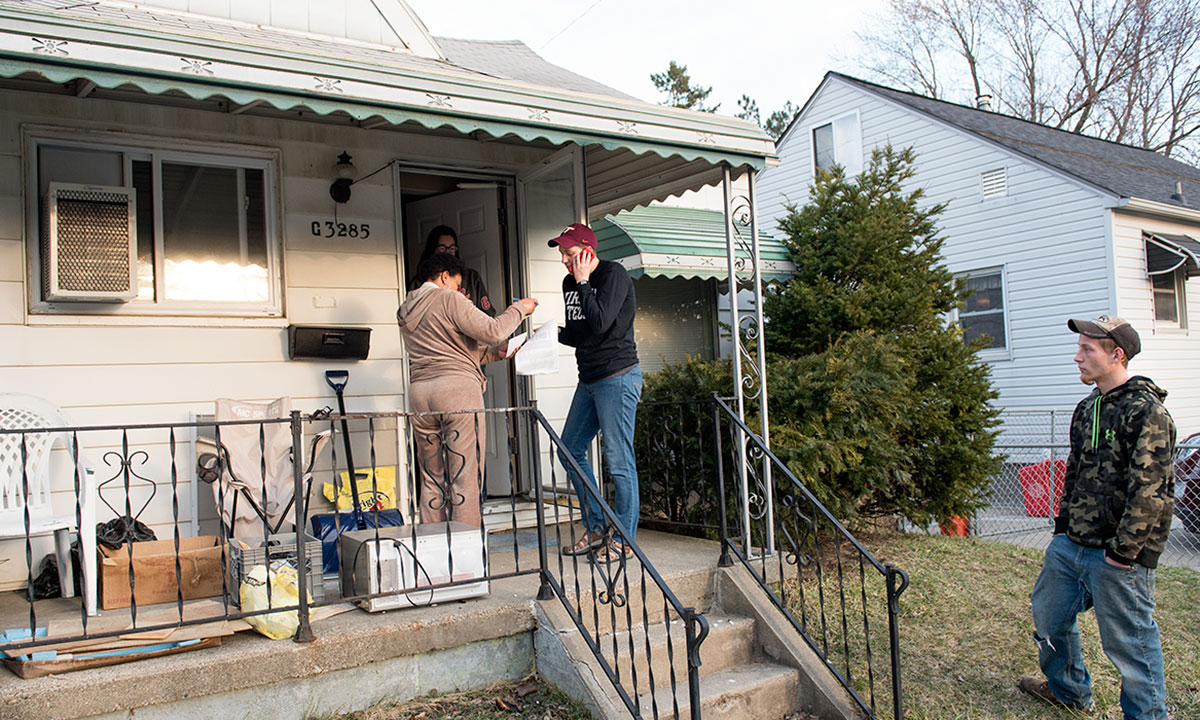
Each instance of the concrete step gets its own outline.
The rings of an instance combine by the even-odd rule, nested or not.
[[[738,664],[700,679],[700,702],[704,720],[778,720],[798,710],[799,672],[794,668],[771,663]],[[670,687],[657,689],[652,693],[645,693],[639,697],[642,717],[653,717],[652,701],[657,703],[659,717],[673,716],[674,709]],[[677,695],[680,717],[688,717],[690,710],[690,701],[685,680],[680,686]]]
[[[631,560],[619,571],[616,565],[593,569],[590,562],[581,558],[578,562],[578,595],[573,573],[568,573],[564,586],[571,607],[579,614],[584,625],[592,635],[627,631],[647,621],[652,624],[661,623],[667,617],[678,620],[678,615],[664,599],[663,593],[648,576],[643,599],[642,570],[637,560]],[[711,601],[712,581],[712,568],[695,568],[688,571],[675,572],[670,575],[669,586],[671,591],[685,607],[691,607],[701,610],[708,607]]]
[[[686,687],[687,668],[685,623],[678,619],[670,622],[651,625],[648,633],[640,625],[631,631],[601,636],[599,645],[606,659],[622,680],[631,686],[636,676],[638,688],[645,688],[669,686],[673,668],[676,682]],[[701,675],[711,675],[733,666],[751,663],[754,634],[754,620],[747,618],[712,614],[706,616],[710,626],[710,633],[701,646]],[[668,652],[668,633],[672,644]],[[646,650],[647,642],[651,649],[648,656]]]

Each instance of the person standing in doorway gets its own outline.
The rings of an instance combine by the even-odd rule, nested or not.
[[[599,504],[593,495],[599,489],[587,456],[588,447],[599,432],[603,433],[604,459],[614,486],[614,512],[624,536],[631,540],[635,537],[640,506],[638,478],[633,442],[637,406],[641,396],[642,378],[634,336],[635,296],[633,284],[623,265],[596,257],[597,237],[587,225],[573,223],[547,244],[558,249],[568,273],[562,280],[567,319],[558,336],[561,343],[575,348],[579,379],[562,433],[564,447],[583,470],[585,477],[569,472],[581,504],[584,533],[575,545],[563,549],[563,554],[582,554],[596,550],[595,559],[608,563],[630,552],[619,535],[612,535]],[[565,467],[568,461],[559,453]]]
[[[418,267],[432,256],[439,253],[450,254],[461,261],[456,230],[447,225],[438,225],[431,229],[427,236],[424,248],[418,262]],[[464,265],[461,286],[458,290],[479,309],[490,316],[496,316],[496,310],[491,301],[480,273]],[[411,292],[421,286],[423,282],[415,275],[409,282],[408,290]]]
[[[1052,539],[1031,596],[1039,663],[1045,678],[1026,676],[1018,681],[1019,690],[1052,704],[1091,711],[1093,706],[1091,680],[1082,655],[1076,615],[1094,608],[1103,650],[1121,675],[1120,705],[1126,720],[1163,720],[1166,716],[1164,670],[1159,629],[1153,617],[1155,568],[1165,547],[1172,518],[1174,487],[1172,465],[1176,428],[1163,403],[1167,393],[1145,377],[1129,375],[1128,362],[1141,350],[1140,339],[1133,327],[1120,317],[1102,316],[1093,320],[1070,319],[1067,327],[1078,335],[1076,362],[1082,382],[1096,388],[1077,406],[1072,419],[1066,477]]]
[[[458,292],[464,271],[460,260],[447,253],[435,253],[418,267],[417,275],[423,283],[408,295],[396,314],[410,364],[409,406],[420,470],[420,516],[422,524],[452,520],[480,527],[482,523],[481,489],[484,479],[480,461],[486,447],[486,417],[476,410],[483,410],[486,379],[480,366],[503,357],[507,344],[503,342],[538,305],[534,298],[519,299],[494,319],[481,312]]]

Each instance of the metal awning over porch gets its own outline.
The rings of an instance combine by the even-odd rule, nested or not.
[[[1152,276],[1171,273],[1183,266],[1188,277],[1200,276],[1200,242],[1184,235],[1154,233],[1145,235],[1147,274]]]
[[[457,134],[477,139],[555,147],[575,143],[585,149],[589,209],[596,216],[720,181],[723,164],[741,173],[762,168],[775,157],[772,140],[757,126],[735,118],[659,106],[628,98],[509,78],[442,58],[421,56],[412,51],[155,9],[106,3],[0,0],[0,75],[10,87],[125,99],[146,103],[185,104],[232,113],[342,121],[362,127]]]
[[[621,262],[633,277],[728,278],[725,214],[719,211],[654,205],[610,214],[593,223],[599,242],[601,258]],[[763,280],[768,282],[788,280],[796,270],[783,244],[759,230],[759,249]],[[749,259],[750,254],[740,241],[735,255],[743,263]],[[748,229],[734,225],[738,231],[748,233]],[[746,237],[744,244],[748,246],[750,237]]]

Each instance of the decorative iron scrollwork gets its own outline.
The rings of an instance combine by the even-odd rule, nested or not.
[[[113,450],[106,453],[102,456],[103,463],[115,470],[111,476],[97,485],[97,497],[118,517],[125,516],[125,512],[117,509],[104,498],[103,490],[112,483],[121,480],[125,490],[127,503],[135,484],[148,486],[149,494],[144,502],[137,512],[132,514],[132,518],[136,520],[149,505],[158,490],[155,482],[134,470],[134,463],[143,468],[148,462],[149,454],[142,450],[137,450],[125,455],[120,452]]]

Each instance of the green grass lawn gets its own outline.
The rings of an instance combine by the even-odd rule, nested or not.
[[[901,601],[902,681],[907,718],[918,720],[993,720],[1082,718],[1083,714],[1042,704],[1015,689],[1018,676],[1038,673],[1029,595],[1041,566],[1042,551],[972,539],[911,535],[868,538],[867,544],[881,561],[894,562],[909,574],[911,582]],[[1160,567],[1156,574],[1156,617],[1163,639],[1168,704],[1177,720],[1200,718],[1200,573],[1185,569]],[[1092,676],[1098,719],[1119,720],[1119,676],[1102,652],[1093,613],[1079,616],[1087,666]],[[890,717],[889,705],[882,705],[880,716]]]

